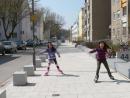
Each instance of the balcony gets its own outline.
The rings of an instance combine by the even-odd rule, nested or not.
[[[121,0],[122,3],[126,3],[128,1],[126,0]]]

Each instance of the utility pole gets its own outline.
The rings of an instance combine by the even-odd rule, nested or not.
[[[32,25],[33,37],[33,64],[35,72],[36,70],[36,57],[35,44],[35,21],[34,23],[35,19],[34,13],[35,15],[34,10],[34,0],[32,0]]]

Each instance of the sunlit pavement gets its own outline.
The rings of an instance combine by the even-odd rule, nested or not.
[[[43,67],[42,68],[38,68],[36,72],[35,71],[36,76],[30,77],[28,77],[28,85],[26,86],[14,86],[13,87],[12,82],[8,84],[7,89],[7,98],[130,98],[130,82],[124,78],[124,77],[117,73],[116,73],[112,70],[111,69],[113,76],[117,79],[115,80],[110,80],[103,66],[101,68],[100,74],[99,83],[94,83],[93,79],[94,79],[96,67],[96,60],[92,57],[86,53],[79,49],[75,48],[71,45],[67,46],[67,44],[63,44],[59,49],[61,53],[61,58],[58,58],[59,64],[61,68],[64,71],[65,75],[60,75],[62,74],[58,73],[54,65],[51,66],[51,71],[49,76],[43,76],[46,70],[46,67],[47,63],[42,63]]]

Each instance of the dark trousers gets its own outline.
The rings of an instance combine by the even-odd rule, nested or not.
[[[106,60],[101,61],[97,60],[97,68],[96,75],[98,79],[99,75],[99,71],[102,63],[103,63],[108,73],[109,77],[111,77],[112,76],[107,62]]]
[[[50,58],[49,63],[50,65],[53,61],[56,65],[58,64],[56,58],[55,59],[51,59]]]

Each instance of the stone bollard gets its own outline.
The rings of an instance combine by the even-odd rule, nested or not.
[[[0,90],[0,98],[6,98],[6,90]]]
[[[18,71],[14,73],[13,74],[13,85],[16,86],[23,86],[27,85],[27,73],[24,71]]]
[[[47,60],[48,56],[48,53],[45,53],[44,55],[46,58]]]
[[[42,62],[46,62],[46,58],[47,60],[46,55],[41,55],[40,58]]]
[[[42,63],[41,59],[38,59],[37,57],[36,62],[36,66],[37,68],[41,67],[41,63]]]
[[[33,65],[25,65],[24,67],[24,71],[27,72],[27,76],[33,76],[34,74],[34,69]]]

